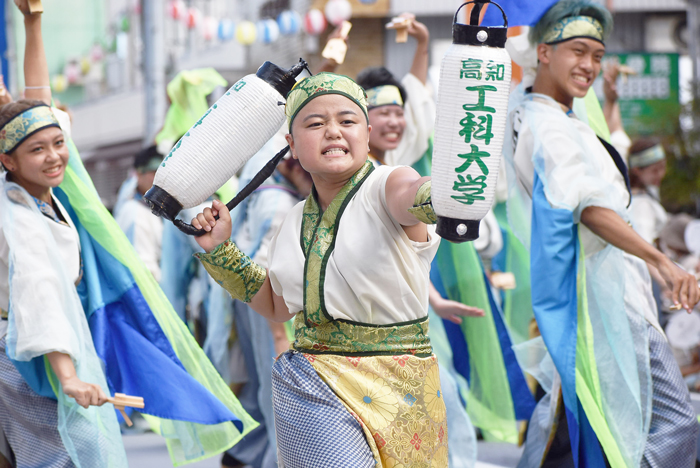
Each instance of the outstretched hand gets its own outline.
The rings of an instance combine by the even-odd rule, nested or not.
[[[436,313],[442,318],[450,321],[456,324],[462,324],[462,316],[475,317],[483,317],[485,314],[483,310],[478,308],[466,305],[459,302],[441,298],[443,297],[437,298],[431,297],[431,306]]]
[[[688,273],[674,263],[665,256],[665,260],[656,267],[670,290],[672,290],[672,300],[674,305],[682,307],[690,314],[700,299],[700,289],[694,274]]]
[[[229,211],[225,204],[218,200],[214,200],[211,208],[205,208],[204,211],[193,218],[191,224],[198,229],[203,229],[207,233],[196,238],[197,243],[208,253],[215,249],[219,245],[230,238],[232,229],[232,223]],[[218,215],[218,219],[214,218]]]

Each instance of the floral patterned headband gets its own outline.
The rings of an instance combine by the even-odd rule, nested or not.
[[[542,42],[546,44],[557,44],[571,39],[583,37],[593,39],[602,43],[604,42],[604,31],[600,22],[594,18],[587,16],[575,16],[564,18],[554,24],[550,30],[543,37]]]
[[[49,127],[56,127],[61,128],[49,105],[41,104],[26,110],[10,119],[0,130],[0,152],[7,154],[11,153],[23,142],[29,137],[39,131]]]
[[[362,110],[367,120],[367,101],[365,91],[353,80],[346,76],[327,72],[323,72],[304,79],[297,82],[288,95],[286,101],[285,110],[290,131],[294,119],[299,111],[314,98],[326,94],[339,94],[345,96],[359,106]]]
[[[367,95],[368,107],[371,108],[387,105],[397,105],[403,107],[404,103],[398,87],[393,85],[382,85],[367,90]]]

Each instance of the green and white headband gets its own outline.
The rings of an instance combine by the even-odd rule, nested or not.
[[[346,76],[327,72],[323,72],[303,79],[297,82],[288,95],[285,106],[285,111],[290,131],[294,119],[300,110],[313,99],[324,94],[340,94],[351,100],[361,108],[367,120],[367,100],[365,92],[355,81]]]
[[[642,168],[666,159],[665,151],[660,143],[647,149],[634,154],[630,154],[629,159],[629,168]]]
[[[382,85],[366,90],[368,107],[373,108],[388,105],[397,105],[403,107],[404,103],[398,87],[393,85]]]
[[[28,138],[37,132],[49,127],[60,127],[59,123],[50,107],[43,104],[28,109],[10,119],[0,130],[0,152],[7,154],[11,153],[23,142]]]
[[[542,43],[549,44],[556,44],[576,38],[588,38],[604,43],[604,31],[601,23],[597,20],[589,16],[573,16],[564,18],[555,23],[549,31],[543,36]]]

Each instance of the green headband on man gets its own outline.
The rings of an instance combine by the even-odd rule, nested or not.
[[[313,99],[322,95],[329,94],[338,94],[344,96],[352,101],[360,107],[368,122],[367,109],[367,100],[365,92],[356,82],[346,76],[327,72],[323,72],[313,76],[305,78],[297,82],[288,95],[286,100],[285,111],[290,132],[293,121],[300,110]]]
[[[575,16],[561,19],[550,28],[545,34],[542,40],[543,43],[553,45],[576,38],[587,38],[595,40],[602,43],[604,42],[604,31],[601,23],[597,20],[589,16]]]

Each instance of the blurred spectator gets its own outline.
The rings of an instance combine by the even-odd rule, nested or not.
[[[130,198],[126,199],[115,214],[115,219],[134,247],[137,253],[157,281],[160,281],[161,273],[160,264],[163,229],[163,222],[161,218],[152,215],[142,196],[152,187],[156,171],[162,160],[162,156],[155,145],[144,149],[135,156],[134,167],[137,174],[135,180],[136,184]]]
[[[659,188],[666,171],[666,158],[664,149],[657,138],[642,138],[635,141],[630,149],[629,164],[629,172],[632,197],[630,208],[630,216],[633,227],[646,241],[653,244],[660,234],[668,219],[668,215],[659,200]]]

